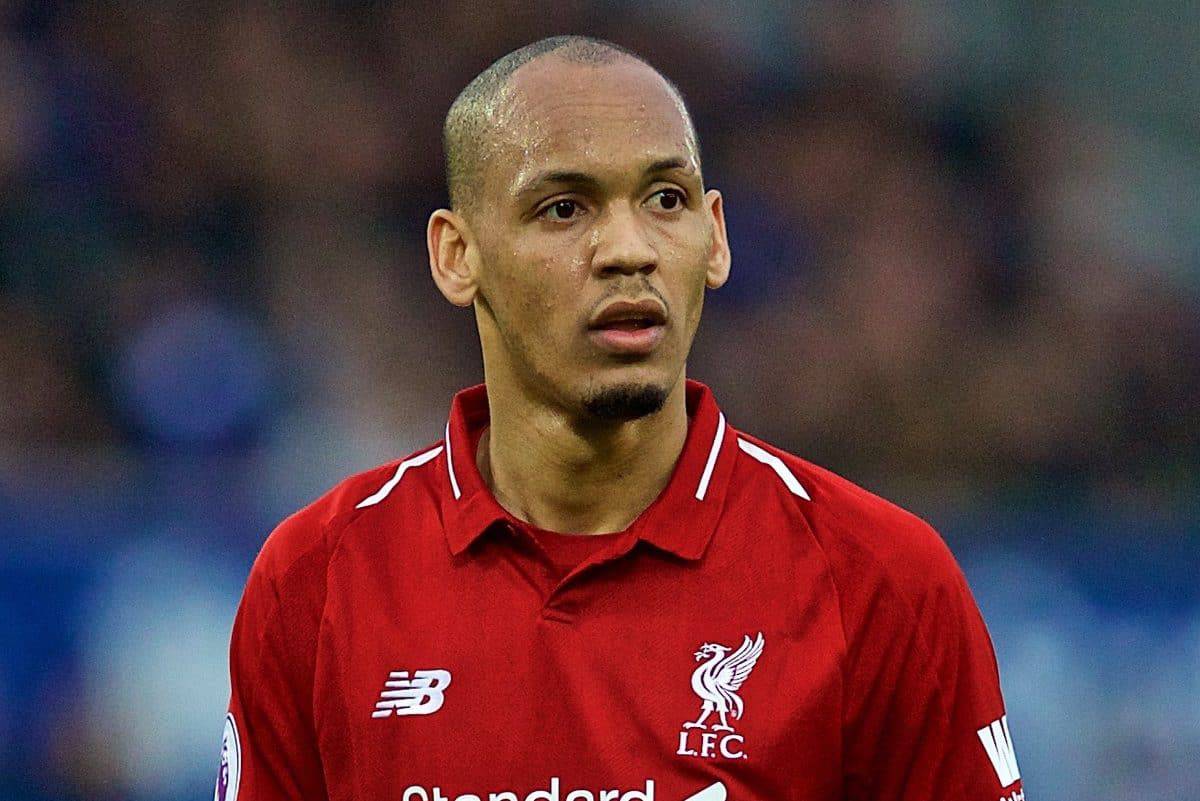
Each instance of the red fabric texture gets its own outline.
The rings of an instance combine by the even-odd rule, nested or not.
[[[565,576],[589,559],[611,548],[623,536],[622,532],[599,534],[580,534],[555,532],[535,527],[527,523],[520,527],[536,542],[561,576]]]

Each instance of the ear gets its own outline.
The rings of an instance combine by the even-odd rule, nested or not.
[[[427,243],[432,277],[441,292],[452,304],[465,307],[472,304],[478,290],[477,251],[473,237],[463,217],[448,209],[438,209],[432,213],[427,226]]]
[[[706,208],[711,215],[712,235],[712,243],[708,258],[706,273],[706,286],[711,289],[717,289],[724,285],[728,279],[731,267],[731,254],[727,237],[723,208],[723,198],[718,190],[710,189],[705,194],[704,200]]]

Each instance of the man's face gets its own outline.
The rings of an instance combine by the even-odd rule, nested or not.
[[[550,56],[528,64],[513,75],[508,91],[512,94],[498,115],[496,139],[483,162],[477,209],[470,220],[479,246],[477,313],[486,360],[503,360],[524,389],[570,409],[602,416],[631,418],[656,410],[645,406],[648,395],[664,396],[682,380],[685,362],[700,317],[705,287],[723,284],[729,262],[719,193],[704,191],[696,145],[681,107],[663,80],[644,64],[623,60],[603,66],[580,65]],[[623,410],[621,396],[635,399]],[[616,397],[617,409],[603,405]]]

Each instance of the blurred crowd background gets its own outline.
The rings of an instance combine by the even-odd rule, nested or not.
[[[1032,799],[1200,799],[1200,550],[1196,494],[1200,472],[1200,18],[1193,3],[1036,3],[1011,0],[812,2],[350,2],[324,4],[0,2],[0,774],[6,799],[187,799],[211,794],[228,689],[226,652],[231,621],[252,557],[274,523],[340,479],[438,439],[453,391],[482,379],[472,316],[443,302],[429,279],[423,234],[429,211],[444,203],[439,125],[466,81],[503,53],[548,34],[600,35],[638,51],[682,86],[700,131],[707,183],[724,191],[735,265],[730,285],[710,297],[689,372],[711,385],[732,422],[900,502],[936,524],[964,566],[996,642],[1018,758]]]

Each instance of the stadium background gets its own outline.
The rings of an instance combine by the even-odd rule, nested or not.
[[[713,386],[731,421],[904,504],[936,523],[965,567],[996,642],[1018,756],[1032,799],[1200,799],[1200,603],[1196,489],[1200,465],[1200,124],[1199,24],[1193,3],[1022,3],[1011,0],[701,5],[679,1],[447,3],[319,4],[0,2],[0,783],[7,800],[209,798],[227,695],[226,646],[233,613],[252,557],[274,523],[346,474],[397,457],[439,437],[452,391],[482,376],[470,315],[443,303],[428,277],[423,232],[429,210],[442,203],[439,122],[457,90],[495,57],[543,35],[573,31],[604,36],[639,51],[681,85],[697,117],[709,183],[725,191],[735,263],[731,285],[711,296],[690,371]]]

